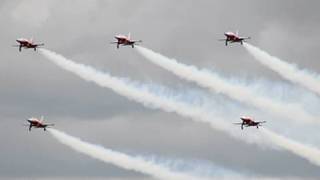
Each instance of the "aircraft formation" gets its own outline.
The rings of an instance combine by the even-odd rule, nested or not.
[[[130,46],[133,48],[140,43],[142,43],[142,40],[135,40],[131,39],[131,35],[129,32],[128,35],[124,35],[120,34],[113,36],[117,40],[109,43],[112,44],[116,44],[117,49],[119,49],[120,45],[123,46]],[[19,48],[19,52],[21,52],[22,48],[29,49],[34,49],[35,52],[38,47],[44,46],[44,43],[35,43],[33,42],[33,38],[29,39],[23,38],[18,38],[20,39],[16,39],[17,44],[19,45],[13,45],[13,47],[17,47]],[[243,37],[239,36],[237,31],[236,33],[228,31],[223,34],[227,37],[224,39],[217,39],[220,41],[225,41],[225,44],[227,47],[228,43],[240,43],[242,46],[244,41],[245,43],[247,39],[252,39],[249,37]],[[253,118],[244,116],[239,118],[243,121],[241,122],[234,123],[232,124],[241,125],[241,126],[242,131],[245,127],[253,127],[251,126],[258,128],[264,123],[266,123],[266,121],[254,121]],[[31,118],[27,119],[28,124],[29,123],[28,127],[30,132],[32,127],[37,128],[42,128],[45,132],[47,127],[54,126],[54,124],[48,124],[44,123],[44,120],[43,115],[40,119],[36,118]]]

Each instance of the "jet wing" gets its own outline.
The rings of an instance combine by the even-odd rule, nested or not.
[[[133,43],[142,42],[142,40],[141,40],[130,40],[130,42],[135,42]]]
[[[266,123],[266,121],[259,121],[256,123]]]
[[[245,40],[246,39],[251,39],[251,37],[240,37],[239,39]]]
[[[56,124],[44,124],[47,126],[54,126]]]
[[[232,123],[238,125],[242,125],[244,123],[240,122],[238,123]]]
[[[37,46],[44,46],[44,43],[40,43],[42,44],[34,44]]]

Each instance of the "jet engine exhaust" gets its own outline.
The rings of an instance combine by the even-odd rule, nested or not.
[[[174,59],[171,59],[162,55],[151,50],[141,46],[137,46],[136,50],[146,59],[151,62],[169,71],[183,79],[197,83],[201,87],[207,88],[217,93],[221,93],[233,99],[245,104],[253,106],[267,112],[271,114],[275,114],[281,117],[281,119],[288,119],[298,121],[308,122],[319,123],[315,118],[303,110],[299,104],[285,104],[281,102],[274,100],[269,99],[265,97],[259,95],[250,90],[252,88],[244,86],[240,84],[233,83],[223,78],[217,74],[206,70],[201,70],[194,66],[190,65],[186,65],[178,62]]]
[[[297,65],[286,62],[282,60],[281,59],[271,55],[264,51],[260,49],[259,48],[247,43],[244,43],[244,46],[247,51],[259,62],[263,65],[267,67],[277,73],[282,77],[287,80],[291,81],[291,82],[302,86],[309,90],[314,92],[320,95],[320,77],[317,73],[311,72],[307,70],[303,70],[298,68]]]
[[[60,55],[45,49],[40,49],[39,52],[51,61],[63,69],[73,73],[78,76],[87,81],[96,83],[98,85],[112,90],[116,93],[129,99],[135,101],[144,105],[145,107],[153,109],[160,109],[167,112],[174,112],[183,117],[189,118],[196,122],[204,122],[209,124],[213,128],[225,132],[235,138],[243,141],[247,143],[253,143],[259,145],[263,145],[263,148],[270,147],[268,148],[278,149],[280,147],[308,160],[316,165],[320,166],[320,150],[298,142],[275,133],[269,130],[262,136],[248,132],[245,137],[241,132],[234,130],[234,126],[224,120],[201,106],[181,102],[177,101],[174,97],[161,92],[157,94],[150,92],[148,85],[143,85],[129,81],[129,79],[113,77],[106,73],[100,72],[89,66],[74,62]],[[286,145],[290,143],[290,147]],[[279,141],[279,136],[282,140]],[[267,146],[272,145],[274,146]]]
[[[169,168],[159,165],[155,162],[147,161],[140,157],[136,157],[132,156],[96,145],[83,141],[80,139],[69,135],[56,129],[48,129],[48,132],[61,143],[71,148],[76,151],[87,155],[95,159],[97,159],[106,163],[109,163],[124,169],[134,171],[148,175],[158,179],[167,179],[174,180],[179,179],[183,180],[188,179],[198,179],[198,178],[180,173],[176,172],[172,172]]]

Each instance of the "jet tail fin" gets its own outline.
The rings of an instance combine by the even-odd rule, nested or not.
[[[41,122],[45,121],[44,120],[44,116],[42,115],[40,119]]]
[[[131,33],[129,31],[128,35],[128,39],[131,39]]]

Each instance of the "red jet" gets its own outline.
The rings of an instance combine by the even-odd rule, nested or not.
[[[253,118],[249,117],[241,117],[240,119],[243,121],[240,123],[233,123],[236,124],[241,125],[241,129],[243,130],[244,125],[245,127],[256,126],[258,128],[260,127],[258,126],[263,126],[260,124],[265,123],[267,122],[265,121],[254,121]]]
[[[32,127],[37,128],[43,128],[45,132],[47,130],[45,129],[49,126],[54,126],[54,124],[47,124],[43,123],[44,120],[42,116],[40,119],[34,118],[33,117],[26,120],[29,122],[29,130],[30,132]]]
[[[224,34],[226,37],[226,39],[218,39],[221,41],[225,41],[225,45],[227,46],[229,41],[231,43],[240,42],[242,46],[243,42],[245,42],[246,39],[252,39],[249,37],[240,37],[238,34],[238,32],[235,33],[231,32],[225,32]]]
[[[35,44],[32,39],[32,37],[30,40],[22,38],[20,38],[16,40],[19,44],[20,45],[14,45],[14,47],[19,47],[19,51],[21,52],[22,48],[29,49],[29,48],[33,48],[35,52],[37,47],[38,48],[39,46],[43,46],[44,45],[43,43],[39,44]]]
[[[115,38],[117,41],[115,42],[111,42],[111,44],[117,44],[117,48],[119,48],[119,45],[126,46],[132,46],[132,48],[134,48],[134,44],[139,43],[137,42],[142,42],[142,40],[132,40],[130,36],[130,32],[128,35],[129,36],[121,35],[116,35]]]

